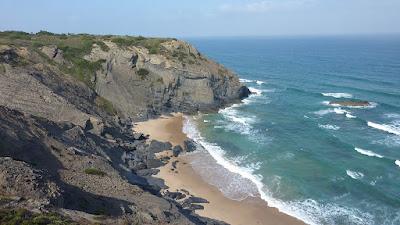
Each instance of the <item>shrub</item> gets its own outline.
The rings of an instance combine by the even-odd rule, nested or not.
[[[147,69],[141,68],[137,71],[137,74],[142,78],[140,79],[144,79],[149,73],[149,71]]]
[[[54,213],[33,213],[27,210],[23,209],[10,210],[8,209],[2,209],[0,212],[0,224],[19,224],[23,225],[25,224],[38,225],[42,225],[46,224],[51,225],[76,225],[78,224],[58,214]]]
[[[94,42],[102,49],[102,51],[108,52],[110,49],[103,41],[98,41]]]
[[[0,37],[2,37],[12,39],[16,39],[29,40],[31,39],[31,35],[28,33],[20,31],[3,31],[5,32],[0,32]]]
[[[95,104],[99,107],[101,108],[109,114],[112,115],[116,115],[117,113],[117,112],[113,106],[113,104],[111,102],[104,98],[100,96],[97,96],[95,100]]]
[[[42,31],[37,32],[36,35],[45,35],[52,36],[56,36],[56,34],[46,31],[40,30]]]
[[[64,67],[64,70],[79,80],[84,82],[87,86],[93,89],[95,88],[95,84],[92,80],[96,72],[102,68],[102,63],[106,62],[103,58],[95,62],[92,62],[78,57],[76,58],[70,58],[70,62],[72,62],[74,66],[68,68]]]
[[[94,168],[88,168],[84,170],[85,173],[91,175],[101,176],[105,176],[106,174],[106,173],[98,169]]]
[[[137,40],[133,38],[124,38],[118,37],[120,38],[113,38],[111,41],[118,45],[120,47],[125,47],[135,45],[137,42]]]
[[[0,73],[5,74],[6,73],[6,69],[4,65],[2,64],[0,64]]]

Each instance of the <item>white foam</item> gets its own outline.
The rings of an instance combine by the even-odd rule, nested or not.
[[[375,108],[378,104],[374,102],[369,102],[368,105],[364,106],[343,106],[347,108],[363,109],[370,109]]]
[[[238,80],[243,83],[250,83],[255,81],[247,79],[241,78]]]
[[[344,114],[348,114],[349,112],[340,108],[334,108],[334,112],[337,114],[342,114],[340,115]]]
[[[381,124],[376,123],[368,121],[368,126],[373,127],[373,128],[381,130],[386,132],[400,136],[400,127],[395,125]]]
[[[265,83],[266,82],[258,80],[255,82],[259,85],[261,85]]]
[[[252,87],[249,87],[250,92],[255,95],[257,96],[261,96],[263,91]]]
[[[393,135],[389,135],[383,138],[384,139],[376,140],[372,141],[372,144],[380,144],[385,145],[391,148],[393,148],[400,147],[400,136]]]
[[[386,116],[384,117],[391,118],[400,119],[400,114],[394,113],[389,113],[384,115]]]
[[[352,170],[346,170],[347,175],[354,179],[359,180],[357,179],[362,179],[364,176],[364,174],[360,172],[350,171]]]
[[[314,112],[314,114],[322,116],[323,115],[330,114],[328,113],[333,113],[334,112],[333,109],[324,109],[326,110],[321,110]]]
[[[252,170],[248,168],[241,168],[233,161],[228,160],[224,157],[225,153],[222,148],[215,144],[207,142],[204,139],[197,130],[197,128],[193,125],[188,117],[185,117],[185,120],[183,128],[183,132],[187,134],[188,137],[192,139],[199,144],[215,159],[217,163],[233,173],[238,174],[244,178],[248,179],[251,182],[256,186],[261,198],[269,204],[270,206],[275,207],[289,215],[302,219],[304,216],[299,215],[296,210],[291,211],[283,207],[284,203],[278,200],[269,197],[265,192],[265,188],[262,182],[263,176],[254,174]],[[310,224],[315,224],[311,219],[303,220]]]
[[[211,121],[207,120],[203,120],[204,123],[209,123]]]
[[[341,128],[339,126],[327,124],[326,125],[318,124],[319,127],[322,128],[330,130],[338,130]]]
[[[329,224],[335,224],[335,218],[342,217],[347,217],[351,224],[364,225],[371,224],[372,219],[372,215],[353,208],[347,208],[333,204],[322,204],[312,199],[308,199],[302,200],[285,202],[271,197],[272,195],[266,186],[262,182],[263,176],[253,173],[260,168],[260,164],[256,164],[245,167],[241,167],[238,165],[239,157],[232,160],[226,159],[224,150],[219,146],[215,144],[207,142],[200,134],[197,130],[196,126],[192,123],[189,117],[185,117],[183,129],[187,136],[203,147],[212,157],[217,163],[232,173],[237,174],[253,183],[257,189],[260,196],[263,200],[267,202],[270,207],[274,207],[286,214],[292,216],[301,220],[308,224],[313,225],[321,224],[321,221],[325,221]]]
[[[320,93],[324,96],[338,98],[351,98],[353,97],[352,94],[346,93]]]
[[[355,150],[361,154],[372,157],[383,158],[383,156],[373,152],[373,151],[363,149],[359,148],[356,147]]]
[[[395,163],[396,165],[400,167],[400,160],[396,160]]]
[[[349,118],[355,118],[357,117],[349,113],[346,113],[346,117]]]

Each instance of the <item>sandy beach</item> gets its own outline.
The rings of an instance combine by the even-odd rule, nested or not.
[[[295,225],[306,224],[297,219],[280,212],[275,208],[269,207],[266,202],[259,198],[248,199],[241,201],[232,200],[226,197],[215,187],[209,184],[202,179],[191,166],[190,159],[188,155],[183,154],[175,158],[171,158],[168,164],[162,167],[156,177],[163,178],[170,191],[186,190],[191,194],[195,196],[207,199],[210,203],[202,204],[205,210],[195,210],[199,215],[215,219],[221,220],[233,225]],[[157,119],[147,121],[135,124],[135,131],[150,135],[150,139],[155,139],[161,141],[168,141],[175,145],[182,145],[187,136],[182,132],[183,122],[183,114],[174,114],[171,116],[163,116]],[[176,169],[172,170],[172,162],[177,161],[176,165]]]

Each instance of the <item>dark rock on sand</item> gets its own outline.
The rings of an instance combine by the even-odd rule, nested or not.
[[[137,140],[145,140],[146,138],[144,134],[142,133],[134,133],[133,136],[134,139]]]
[[[187,198],[185,201],[185,202],[190,204],[197,203],[209,203],[209,201],[203,198],[191,196],[192,197]]]
[[[144,169],[142,170],[137,170],[136,173],[137,175],[142,176],[151,176],[156,174],[160,171],[157,169]]]
[[[184,148],[186,152],[192,152],[196,150],[196,144],[193,140],[189,139],[187,140],[185,140],[184,143]]]
[[[179,200],[185,198],[186,196],[186,195],[180,192],[174,192],[166,191],[165,196],[169,197],[170,198],[175,200]]]
[[[147,150],[152,153],[158,153],[166,150],[171,149],[172,145],[170,142],[162,142],[154,140],[152,140],[150,144],[150,145]]]
[[[173,161],[172,164],[173,169],[174,169],[178,168],[176,166],[179,161]]]
[[[176,145],[178,146],[175,146],[172,148],[173,156],[176,157],[183,151],[183,149],[180,145]]]

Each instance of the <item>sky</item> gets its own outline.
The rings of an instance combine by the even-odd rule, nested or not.
[[[36,32],[43,30],[58,33],[80,33],[134,35],[174,37],[235,36],[270,36],[281,35],[285,36],[302,35],[344,35],[400,33],[400,0],[36,0],[35,0],[0,0],[0,30],[19,30],[29,32]]]

